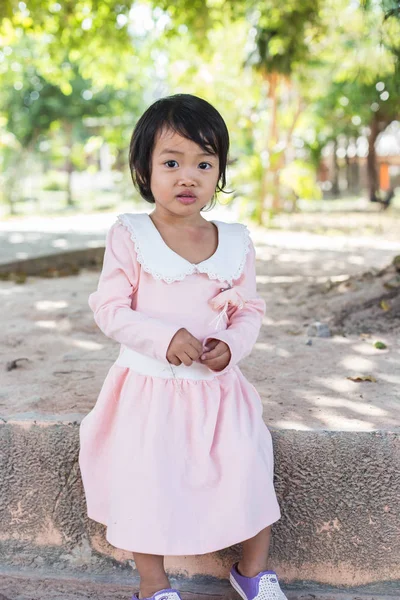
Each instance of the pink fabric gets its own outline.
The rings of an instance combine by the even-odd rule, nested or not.
[[[258,335],[265,306],[256,293],[254,248],[251,243],[243,273],[228,292],[220,292],[229,286],[200,273],[188,275],[181,281],[169,283],[156,279],[140,265],[129,231],[118,222],[109,230],[102,272],[97,290],[88,298],[96,323],[105,334],[127,347],[163,361],[169,344],[176,331],[184,326],[204,344],[210,337],[221,339],[230,346],[232,357],[228,367],[209,381],[175,380],[139,375],[131,369],[113,364],[106,378],[95,406],[82,421],[80,431],[80,465],[86,496],[89,517],[107,526],[106,540],[118,548],[138,552],[167,555],[201,554],[217,550],[247,539],[281,517],[273,486],[273,453],[271,436],[262,419],[262,406],[258,393],[242,374],[236,363],[250,353]],[[228,299],[227,316],[215,331],[216,317]],[[224,241],[219,240],[220,252]]]

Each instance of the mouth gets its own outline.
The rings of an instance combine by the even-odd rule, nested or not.
[[[197,199],[197,198],[192,192],[188,191],[187,192],[183,192],[177,195],[176,197],[177,201],[183,205],[191,205],[196,203]]]
[[[183,192],[177,195],[179,196],[176,197],[183,198],[196,198],[195,194],[194,194],[191,192]]]

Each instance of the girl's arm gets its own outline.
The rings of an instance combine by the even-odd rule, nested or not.
[[[228,368],[234,366],[241,360],[250,354],[254,345],[257,340],[265,311],[265,301],[257,295],[256,284],[255,250],[251,241],[245,267],[241,277],[233,284],[232,288],[237,290],[245,301],[243,308],[235,308],[229,319],[229,323],[227,329],[209,336],[204,342],[205,346],[208,339],[217,339],[226,343],[229,347],[231,354],[231,358],[229,363],[222,373]]]
[[[163,321],[146,315],[131,308],[131,299],[137,288],[139,279],[140,267],[128,230],[121,223],[115,223],[108,232],[102,270],[99,281],[97,291],[91,294],[88,301],[90,307],[93,311],[95,322],[105,335],[132,349],[157,359],[166,360],[166,353],[171,340],[179,328]]]

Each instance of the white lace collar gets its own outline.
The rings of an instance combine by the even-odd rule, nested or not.
[[[210,279],[215,279],[232,285],[242,274],[250,244],[250,239],[247,227],[238,223],[229,224],[219,221],[211,221],[218,227],[218,246],[214,254],[209,258],[197,264],[191,263],[172,250],[164,241],[148,214],[138,214],[126,213],[117,216],[118,221],[127,228],[131,235],[137,255],[137,259],[144,271],[148,272],[156,279],[170,283],[183,280],[187,275],[198,273],[206,274]]]

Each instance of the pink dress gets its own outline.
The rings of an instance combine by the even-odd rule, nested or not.
[[[217,250],[210,258],[196,265],[189,262],[168,247],[147,214],[123,214],[108,232],[103,267],[97,290],[88,298],[96,323],[105,334],[121,344],[119,357],[109,370],[95,406],[81,422],[79,459],[89,517],[107,526],[106,538],[113,546],[129,551],[162,555],[191,555],[212,552],[248,539],[281,517],[273,485],[273,447],[270,433],[263,421],[261,400],[256,390],[241,373],[237,363],[250,353],[259,332],[266,305],[256,292],[255,252],[246,226],[214,221],[219,233]],[[183,327],[205,344],[209,337],[225,341],[231,349],[231,362],[222,372],[214,372],[199,363],[176,367],[166,361],[167,348],[174,334]]]

